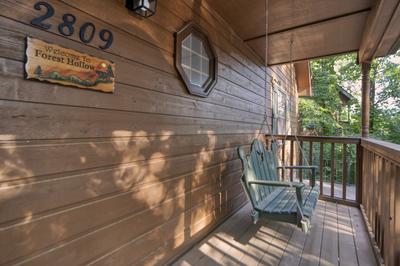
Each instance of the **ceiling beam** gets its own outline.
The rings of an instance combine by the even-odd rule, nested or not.
[[[370,11],[363,11],[343,17],[340,17],[319,23],[297,28],[290,30],[268,35],[268,65],[280,64],[297,61],[356,51],[359,47],[365,23]]]
[[[296,76],[296,80],[298,95],[301,96],[312,96],[312,91],[311,74],[309,62],[308,60],[304,61],[301,61],[294,64],[295,72]]]
[[[399,2],[396,9],[393,14],[392,18],[383,36],[375,54],[376,58],[377,57],[385,56],[389,54],[394,54],[400,47],[400,0]]]
[[[276,0],[270,0],[268,6],[270,11],[269,20],[269,29],[268,34],[280,32],[297,27],[299,27],[316,23],[359,12],[364,11],[371,8],[373,0],[292,0],[288,1]]]
[[[370,62],[374,57],[387,55],[393,51],[399,43],[398,41],[400,32],[400,8],[399,4],[400,0],[377,0],[368,18],[363,34],[362,40],[358,54],[359,62]]]

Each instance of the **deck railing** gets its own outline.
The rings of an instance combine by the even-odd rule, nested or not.
[[[266,142],[269,143],[273,140],[277,140],[281,148],[279,153],[280,159],[283,165],[314,165],[318,166],[317,175],[317,183],[320,187],[320,192],[321,198],[357,205],[361,196],[359,181],[360,183],[361,165],[360,159],[361,153],[361,138],[330,137],[310,136],[290,136],[278,135],[276,136],[266,135]],[[287,179],[291,181],[302,181],[307,177],[307,173],[301,172],[295,172],[291,169],[282,172],[282,179]]]
[[[400,265],[400,145],[372,139],[339,137],[301,136],[286,136],[280,135],[276,136],[266,135],[267,146],[273,140],[278,140],[281,146],[279,155],[281,162],[286,165],[306,164],[318,166],[317,176],[320,189],[320,197],[327,200],[332,200],[341,203],[351,204],[360,206],[371,237],[374,241],[376,250],[384,260],[385,265]],[[292,169],[281,174],[283,179],[303,181],[304,173],[294,173]]]
[[[362,139],[361,144],[363,152],[362,157],[363,161],[362,174],[362,195],[361,208],[364,215],[364,219],[368,221],[370,231],[378,247],[386,265],[400,265],[400,145],[390,143],[371,139]]]

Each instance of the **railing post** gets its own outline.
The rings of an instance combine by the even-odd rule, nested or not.
[[[362,63],[361,65],[362,79],[362,137],[366,137],[365,138],[369,137],[370,114],[370,70],[371,64],[369,63]]]

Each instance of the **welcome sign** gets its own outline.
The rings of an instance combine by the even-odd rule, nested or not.
[[[26,56],[27,60],[25,66],[26,78],[72,86],[106,92],[113,92],[115,84],[115,64],[109,61],[84,54],[74,50],[65,48],[57,45],[48,43],[35,38],[27,37],[27,43]]]

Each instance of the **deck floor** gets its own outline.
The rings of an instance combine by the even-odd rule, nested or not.
[[[329,202],[319,201],[312,223],[312,228],[308,234],[304,234],[301,230],[290,224],[272,221],[262,223],[257,225],[253,225],[248,215],[250,211],[249,204],[242,208],[198,244],[181,257],[172,265],[279,265],[286,265],[290,266],[301,265],[360,265],[364,266],[377,265],[359,209]]]

